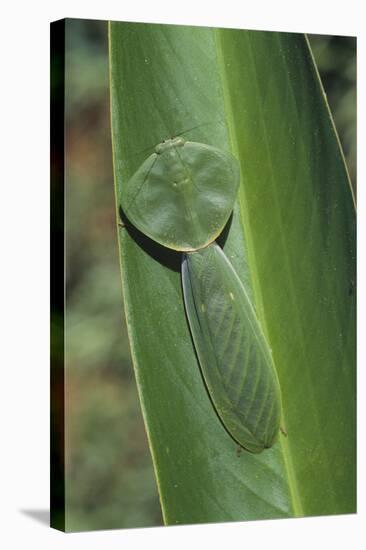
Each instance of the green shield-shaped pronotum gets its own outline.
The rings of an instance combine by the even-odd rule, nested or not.
[[[214,241],[220,235],[232,212],[239,184],[239,169],[237,161],[231,155],[211,146],[186,141],[179,137],[160,143],[122,189],[121,206],[129,221],[143,233],[163,246],[183,252],[182,275],[184,301],[191,334],[206,385],[217,413],[227,431],[243,448],[255,453],[272,446],[279,429],[281,412],[280,388],[270,349],[261,328],[250,300],[239,278],[224,253]]]
[[[181,251],[195,250],[206,246],[217,238],[228,220],[232,211],[239,185],[239,174],[238,163],[231,155],[209,145],[186,141],[179,137],[159,144],[152,155],[148,157],[122,189],[121,202],[123,210],[130,222],[142,232],[163,246]]]

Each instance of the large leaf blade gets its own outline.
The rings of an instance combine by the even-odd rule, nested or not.
[[[234,130],[235,138],[241,145],[241,170],[244,181],[240,197],[250,257],[258,312],[270,340],[284,395],[284,408],[292,461],[304,466],[295,470],[304,512],[309,514],[338,513],[355,511],[355,299],[353,288],[355,277],[355,222],[353,198],[342,154],[310,52],[302,36],[277,33],[243,33],[222,31],[221,36],[226,62],[231,64],[228,75],[228,88],[232,93],[231,102],[237,106]],[[245,78],[237,62],[236,52],[238,48],[248,61]],[[234,97],[239,89],[252,109],[249,113],[243,102]],[[315,499],[313,486],[323,487]]]
[[[293,318],[299,319],[299,307],[294,299],[287,302],[282,283],[284,259],[289,258],[286,273],[292,285],[306,235],[301,224],[295,240],[290,233],[284,241],[280,219],[289,207],[285,192],[279,194],[283,203],[277,204],[276,185],[295,173],[299,158],[303,167],[300,180],[306,183],[313,177],[319,185],[333,154],[339,155],[338,146],[304,39],[300,36],[259,33],[157,25],[112,23],[110,29],[112,127],[117,198],[122,186],[148,154],[145,150],[171,135],[193,128],[188,138],[235,151],[242,165],[241,191],[230,227],[221,243],[246,286],[253,284],[256,309],[270,341],[284,394],[284,406],[289,438],[280,438],[274,447],[256,456],[243,452],[238,458],[235,446],[217,418],[204,386],[194,352],[184,312],[180,280],[180,256],[159,247],[131,228],[119,230],[122,272],[128,324],[137,382],[156,473],[165,521],[169,523],[186,523],[263,518],[322,513],[337,513],[354,510],[354,386],[353,337],[343,356],[350,372],[330,369],[332,383],[349,386],[349,390],[331,424],[334,431],[341,417],[344,424],[333,440],[322,443],[318,423],[322,413],[331,420],[327,385],[322,383],[321,392],[309,374],[300,377],[305,392],[299,396],[299,385],[290,365],[296,364],[298,372],[307,356],[304,352],[311,336],[300,329],[303,323],[295,322],[292,337],[288,337]],[[337,161],[335,195],[342,194],[346,207],[336,211],[330,229],[334,243],[329,254],[342,274],[342,286],[354,267],[350,247],[337,248],[334,236],[344,229],[352,249],[353,213],[347,181],[340,157]],[[312,369],[327,356],[321,373],[323,383],[335,353],[327,354],[339,318],[349,314],[353,323],[352,306],[342,300],[330,326],[325,326],[330,317],[318,308],[316,312],[323,327],[323,345],[313,346]],[[300,198],[308,207],[315,202],[316,236],[321,238],[325,212],[333,203],[325,193],[318,192],[312,200],[311,190],[306,188]],[[302,305],[307,305],[326,261],[318,258],[313,264],[315,272],[291,289],[292,298],[301,290]],[[319,155],[307,166],[307,159],[313,159],[314,145],[310,138],[299,148],[291,146],[291,132],[313,133],[319,116],[322,133],[316,142],[321,148],[323,160],[319,171]],[[284,112],[280,99],[283,89],[305,105],[305,114]],[[328,297],[337,279],[329,270],[320,295]],[[282,255],[268,257],[277,231],[280,238]],[[329,469],[328,458],[338,445],[337,476]],[[314,91],[319,109],[313,113],[310,99]],[[285,127],[289,138],[276,141],[276,136]],[[308,395],[313,413],[304,419]],[[273,163],[279,154],[281,141],[283,148],[282,162]],[[272,173],[272,185],[266,188],[268,170]],[[309,442],[316,446],[309,461]],[[291,74],[297,90],[289,90]],[[289,228],[298,228],[293,214]],[[326,492],[324,498],[319,498],[319,489]],[[261,74],[262,87],[255,83]]]

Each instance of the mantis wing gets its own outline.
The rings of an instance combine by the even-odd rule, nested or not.
[[[264,448],[271,447],[279,431],[281,412],[281,399],[279,383],[273,362],[270,349],[259,324],[254,309],[242,284],[231,264],[219,246],[214,243],[206,248],[184,255],[182,267],[182,278],[185,306],[195,348],[207,388],[217,413],[228,432],[242,447],[254,453],[261,452]]]

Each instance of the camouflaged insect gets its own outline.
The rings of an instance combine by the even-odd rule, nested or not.
[[[182,282],[185,307],[193,342],[208,391],[217,413],[230,436],[247,450],[256,453],[272,446],[279,431],[281,412],[281,397],[279,383],[269,347],[245,288],[223,251],[215,241],[224,228],[232,212],[239,186],[240,174],[237,160],[229,154],[209,145],[187,141],[178,137],[160,143],[123,188],[121,194],[121,206],[129,221],[143,233],[161,245],[182,252]]]

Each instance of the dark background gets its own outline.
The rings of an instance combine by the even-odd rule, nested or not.
[[[65,388],[66,530],[84,530],[161,525],[162,519],[153,470],[139,404],[130,355],[122,302],[116,229],[109,107],[108,39],[106,22],[82,20],[66,20],[66,139],[65,144],[66,224]],[[345,154],[353,186],[356,182],[356,38],[310,35],[309,38]]]

